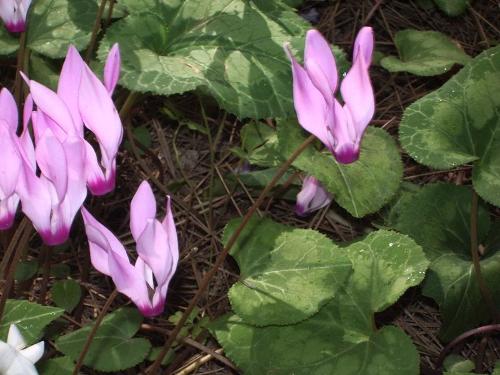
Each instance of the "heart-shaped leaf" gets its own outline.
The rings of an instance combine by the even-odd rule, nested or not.
[[[263,118],[289,115],[293,114],[291,67],[282,47],[284,42],[292,42],[294,46],[303,48],[303,38],[309,26],[293,9],[278,1],[188,0],[180,2],[176,0],[143,0],[136,3],[126,1],[131,14],[108,29],[99,49],[99,57],[103,61],[112,43],[119,42],[122,55],[122,69],[121,84],[134,91],[170,95],[202,88],[213,96],[223,108],[241,117]]]
[[[293,166],[318,179],[329,192],[333,194],[335,201],[352,215],[356,217],[361,217],[377,211],[389,201],[397,191],[401,181],[403,168],[399,151],[392,137],[380,128],[369,127],[363,138],[359,160],[348,165],[338,163],[328,151],[321,152],[311,145],[294,161]],[[306,138],[302,129],[295,121],[281,121],[278,125],[278,135],[280,148],[284,158],[288,158],[293,152]]]
[[[76,48],[80,50],[86,47],[89,42],[92,29],[94,25],[97,12],[97,4],[95,1],[83,0],[38,0],[34,1],[29,12],[27,34],[27,44],[29,48],[43,55],[53,58],[60,58],[65,56],[69,45],[73,44]]]
[[[473,60],[439,89],[418,100],[406,109],[400,127],[400,140],[403,147],[416,161],[434,168],[445,169],[468,163],[474,163],[473,176],[473,185],[481,197],[500,207],[500,134],[500,96],[497,91],[500,86],[500,45],[487,50]]]
[[[232,307],[246,322],[260,326],[274,324],[290,324],[306,319],[318,311],[320,307],[332,299],[351,271],[350,261],[342,251],[325,236],[314,230],[296,229],[276,223],[271,220],[254,218],[245,227],[232,249],[231,254],[239,264],[241,274],[240,281],[232,286],[229,295]],[[242,220],[237,218],[229,223],[223,235],[226,243]]]
[[[226,316],[214,323],[211,328],[228,356],[247,374],[344,374],[418,374],[419,366],[418,354],[409,337],[396,327],[383,327],[377,331],[373,325],[373,313],[395,302],[408,287],[416,285],[422,280],[428,263],[420,247],[408,237],[390,231],[378,231],[345,249],[352,263],[354,273],[340,292],[315,315],[295,325],[255,327],[236,315]]]
[[[421,31],[409,29],[396,32],[394,41],[400,57],[388,56],[381,59],[380,64],[386,69],[391,72],[408,72],[416,75],[425,76],[431,76],[441,74],[449,70],[455,63],[464,65],[471,59],[456,43],[440,32],[430,31]]]
[[[28,345],[37,341],[40,337],[44,328],[54,320],[63,314],[64,310],[56,307],[43,306],[38,304],[22,300],[7,300],[4,313],[0,325],[0,340],[6,341],[8,331],[11,324],[15,324],[20,331]]]
[[[424,249],[431,262],[430,268],[423,290],[424,294],[434,299],[439,305],[443,320],[441,331],[442,338],[447,341],[487,320],[490,316],[487,306],[483,301],[477,284],[470,253],[470,212],[472,191],[466,187],[447,184],[434,184],[426,186],[409,197],[401,208],[396,228],[414,238]],[[481,206],[478,215],[478,242],[487,248],[481,263],[482,274],[493,293],[498,296],[500,292],[500,254],[498,246],[489,246],[488,234],[490,223],[488,212]],[[500,309],[500,301],[496,302]]]
[[[73,310],[79,302],[81,297],[81,291],[80,284],[74,280],[69,279],[55,282],[51,289],[52,297],[56,305],[64,309],[69,312]]]
[[[132,338],[138,330],[142,322],[143,318],[135,308],[121,308],[107,315],[99,327],[89,349],[84,361],[84,364],[97,370],[109,372],[118,371],[132,367],[143,361],[147,356],[151,349],[151,345],[149,341],[143,338]],[[80,354],[94,323],[91,323],[85,327],[60,337],[56,341],[56,345],[58,349],[73,360],[77,360]]]

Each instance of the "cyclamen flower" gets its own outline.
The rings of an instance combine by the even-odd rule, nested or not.
[[[24,32],[26,27],[26,22],[27,12],[31,4],[31,0],[0,0],[0,16],[5,24],[8,31],[13,32]]]
[[[0,341],[0,374],[5,375],[37,375],[38,373],[34,365],[42,356],[44,352],[44,343],[43,341],[28,347],[22,335],[18,329],[14,324],[11,324],[9,329],[7,342]]]
[[[18,113],[16,104],[12,94],[5,88],[0,91],[0,189],[0,230],[4,230],[10,228],[14,222],[15,216],[19,202],[19,198],[16,192],[16,188],[19,180],[22,162],[18,146],[18,138],[16,134],[18,119]]]
[[[170,197],[167,197],[166,216],[162,222],[156,220],[156,203],[150,185],[144,180],[131,201],[130,224],[131,233],[137,244],[137,259],[134,265],[130,263],[126,250],[118,239],[105,227],[94,218],[86,209],[82,207],[82,214],[88,239],[92,264],[100,272],[112,278],[118,291],[129,297],[137,306],[144,316],[155,316],[162,313],[169,284],[176,270],[179,256],[177,235],[170,204]]]
[[[331,195],[327,192],[316,178],[312,176],[307,176],[304,178],[302,190],[298,193],[296,201],[296,206],[295,208],[297,215],[302,216],[306,215],[312,212],[320,209],[328,205],[332,200]]]
[[[77,136],[83,139],[86,152],[85,169],[83,173],[86,178],[89,189],[93,195],[103,195],[113,190],[115,186],[116,174],[116,158],[123,135],[123,128],[117,111],[112,100],[111,96],[118,80],[120,67],[120,56],[118,47],[116,43],[110,51],[104,69],[104,84],[99,80],[82,59],[78,52],[73,46],[69,47],[62,69],[58,85],[57,93],[35,81],[25,78],[28,85],[39,116],[44,118],[43,122],[52,129],[55,136],[62,142],[69,136]],[[99,144],[101,157],[99,163],[96,153],[90,144],[84,138],[84,126],[94,134]]]
[[[299,122],[304,129],[313,134],[332,152],[338,162],[346,164],[356,161],[359,157],[360,144],[364,133],[373,116],[375,107],[373,91],[368,72],[372,57],[374,40],[372,27],[363,27],[358,34],[354,43],[353,60],[352,66],[340,85],[340,90],[344,104],[342,105],[335,97],[338,81],[338,75],[334,57],[328,43],[317,30],[307,31],[304,56],[304,68],[299,64],[290,52],[289,47],[285,44],[285,49],[292,63],[294,105]]]

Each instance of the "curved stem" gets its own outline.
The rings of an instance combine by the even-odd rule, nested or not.
[[[89,334],[82,350],[78,358],[77,362],[73,371],[73,375],[77,375],[82,365],[86,355],[89,349],[93,339],[109,308],[114,300],[118,294],[118,291],[115,289],[108,298],[104,306],[99,314],[93,327]]]
[[[31,236],[32,231],[27,218],[23,218],[18,228],[10,241],[6,254],[14,253],[13,257],[7,272],[5,283],[2,289],[2,295],[0,298],[0,322],[2,317],[7,300],[14,282],[15,270],[18,262]]]
[[[131,91],[128,95],[119,112],[120,119],[124,122],[125,122],[130,112],[140,95],[139,93]]]
[[[481,270],[478,248],[478,196],[474,189],[472,191],[471,213],[470,222],[470,250],[474,268],[474,272],[482,297],[489,309],[492,319],[496,322],[500,321],[495,305],[493,297],[482,275]]]
[[[210,270],[201,281],[200,286],[180,319],[172,331],[157,358],[150,368],[146,370],[146,373],[157,374],[162,361],[165,356],[168,352],[176,338],[192,311],[203,294],[209,283],[220,267],[246,225],[252,216],[265,199],[267,195],[288,169],[299,155],[314,141],[315,137],[312,135],[303,142],[281,166],[272,179],[264,189],[243,218],[241,222],[229,239],[226,245],[217,258],[214,264]]]
[[[20,74],[23,69],[26,52],[26,32],[22,32],[20,36],[19,43],[20,43],[19,48],[17,55],[16,73],[14,85],[14,95],[17,105],[19,109],[19,113],[22,113],[21,108],[22,100],[23,84],[23,80]]]
[[[100,29],[101,23],[102,18],[107,0],[101,0],[100,6],[99,6],[91,36],[90,42],[86,52],[85,60],[87,63],[89,62],[93,52],[96,43],[97,35]]]
[[[500,332],[500,324],[491,324],[493,325],[488,325],[472,329],[460,335],[450,342],[441,352],[436,362],[435,369],[438,370],[442,367],[443,362],[446,356],[452,349],[452,348],[456,346],[463,341],[472,336],[489,333],[491,332],[498,331]]]

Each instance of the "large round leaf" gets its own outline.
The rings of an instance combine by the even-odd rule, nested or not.
[[[65,57],[69,45],[73,44],[76,48],[80,50],[86,47],[89,42],[91,33],[97,12],[97,5],[95,1],[85,0],[37,0],[33,2],[29,14],[27,32],[27,44],[29,48],[43,55],[53,58]]]
[[[289,324],[306,319],[318,311],[320,307],[333,298],[337,290],[345,281],[351,270],[351,263],[344,253],[330,240],[315,230],[297,229],[279,224],[267,219],[255,219],[247,224],[232,249],[231,254],[237,261],[240,268],[240,281],[231,288],[229,296],[233,309],[246,321],[254,325]],[[238,219],[229,223],[224,234],[224,242],[228,240],[242,220]]]
[[[500,45],[486,51],[474,59],[439,89],[418,100],[406,109],[400,127],[400,141],[405,150],[418,162],[439,169],[453,168],[462,164],[474,162],[473,183],[478,193],[486,200],[500,207],[500,96],[497,91],[500,86]]]
[[[212,326],[212,330],[230,358],[248,374],[357,374],[418,374],[418,354],[410,339],[400,330],[394,327],[383,327],[377,331],[373,325],[373,314],[395,302],[408,287],[418,284],[422,280],[428,263],[420,247],[410,238],[394,232],[378,231],[345,249],[352,263],[354,272],[340,292],[315,315],[295,325],[255,327],[237,315],[225,316]]]
[[[350,164],[339,164],[327,150],[321,152],[311,145],[294,161],[293,166],[317,178],[329,192],[333,194],[335,201],[352,215],[356,217],[361,217],[377,211],[389,201],[397,191],[401,181],[403,168],[399,151],[392,137],[382,129],[369,127],[364,136],[361,146],[360,160]],[[278,125],[278,135],[280,148],[284,157],[288,158],[292,153],[306,138],[305,134],[296,121],[281,121]]]
[[[425,187],[408,197],[400,209],[400,213],[396,226],[398,230],[411,236],[421,245],[431,261],[430,270],[424,285],[424,294],[432,298],[439,304],[443,320],[441,335],[444,340],[451,340],[459,334],[489,319],[489,311],[481,296],[477,283],[470,254],[470,223],[471,191],[468,187],[445,184],[433,184]],[[478,220],[479,243],[487,246],[486,253],[481,262],[482,273],[488,285],[497,297],[500,293],[500,255],[498,243],[487,240],[490,223],[488,212],[480,206]],[[498,308],[500,308],[500,300],[497,299]]]
[[[150,1],[141,0],[145,7],[127,1],[131,14],[108,29],[99,50],[100,59],[104,59],[111,44],[119,41],[122,55],[122,72],[121,83],[131,90],[167,95],[181,93],[200,88],[213,95],[223,108],[241,117],[265,118],[293,114],[291,68],[282,46],[284,42],[292,42],[294,46],[303,46],[303,36],[309,26],[294,10],[279,2],[256,0],[251,1],[219,0],[188,0],[180,2],[176,0]],[[152,9],[149,13],[143,9]]]
[[[440,32],[430,31],[421,31],[410,29],[396,32],[395,38],[395,44],[398,50],[400,58],[392,56],[388,56],[381,59],[380,63],[383,67],[391,72],[409,72],[416,75],[425,76],[431,76],[441,74],[447,71],[456,63],[463,65],[471,59],[456,43]]]

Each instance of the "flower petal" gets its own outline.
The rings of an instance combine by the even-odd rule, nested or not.
[[[324,144],[330,148],[327,130],[327,118],[329,109],[327,102],[321,93],[312,82],[307,73],[298,63],[291,53],[288,46],[285,44],[285,50],[292,64],[293,86],[293,93],[294,105],[299,123],[304,129],[313,134]]]
[[[43,356],[44,352],[44,342],[42,341],[29,347],[25,349],[21,350],[21,354],[32,363],[34,364],[35,363]]]
[[[19,330],[15,324],[10,324],[7,339],[7,343],[13,347],[17,350],[20,350],[26,347],[26,342],[24,338]]]
[[[104,84],[110,95],[112,94],[119,79],[120,70],[121,62],[120,53],[118,43],[115,43],[110,50],[107,57],[104,69]]]
[[[83,136],[83,125],[79,110],[78,99],[81,77],[81,73],[85,64],[79,53],[73,45],[70,45],[68,49],[60,75],[57,91],[57,95],[65,102],[72,117],[73,122],[76,126],[77,134]]]
[[[0,90],[0,120],[4,120],[8,125],[13,132],[16,132],[18,125],[19,120],[17,106],[14,98],[8,89],[4,88]]]
[[[310,79],[314,85],[322,94],[326,101],[331,103],[334,97],[334,93],[337,87],[338,75],[335,60],[329,44],[324,38],[319,31],[313,29],[307,32],[306,37],[304,56],[304,66]]]
[[[179,258],[178,238],[175,224],[171,207],[171,200],[170,196],[167,196],[166,211],[166,215],[163,221],[162,220],[162,225],[167,235],[167,239],[169,248],[170,255],[172,258],[172,267],[171,274],[175,273],[177,266]]]
[[[22,162],[18,147],[18,143],[16,139],[15,130],[12,130],[5,120],[0,120],[0,199],[5,199],[11,196],[14,192],[17,184]]]
[[[156,216],[156,201],[151,187],[147,181],[143,181],[140,185],[131,202],[130,217],[130,228],[133,237],[137,242],[145,228],[148,220],[154,220]]]
[[[357,141],[359,142],[365,130],[372,118],[375,110],[375,102],[373,90],[369,75],[369,64],[372,58],[366,54],[371,53],[373,44],[373,38],[369,38],[370,34],[366,28],[363,28],[363,32],[359,34],[356,40],[353,65],[342,82],[340,90],[345,103],[344,109],[350,113],[357,136]]]
[[[312,176],[308,176],[304,178],[302,190],[298,193],[296,203],[296,211],[297,215],[302,216],[322,208],[329,204],[331,201],[331,197],[329,193],[323,188],[317,179]]]

